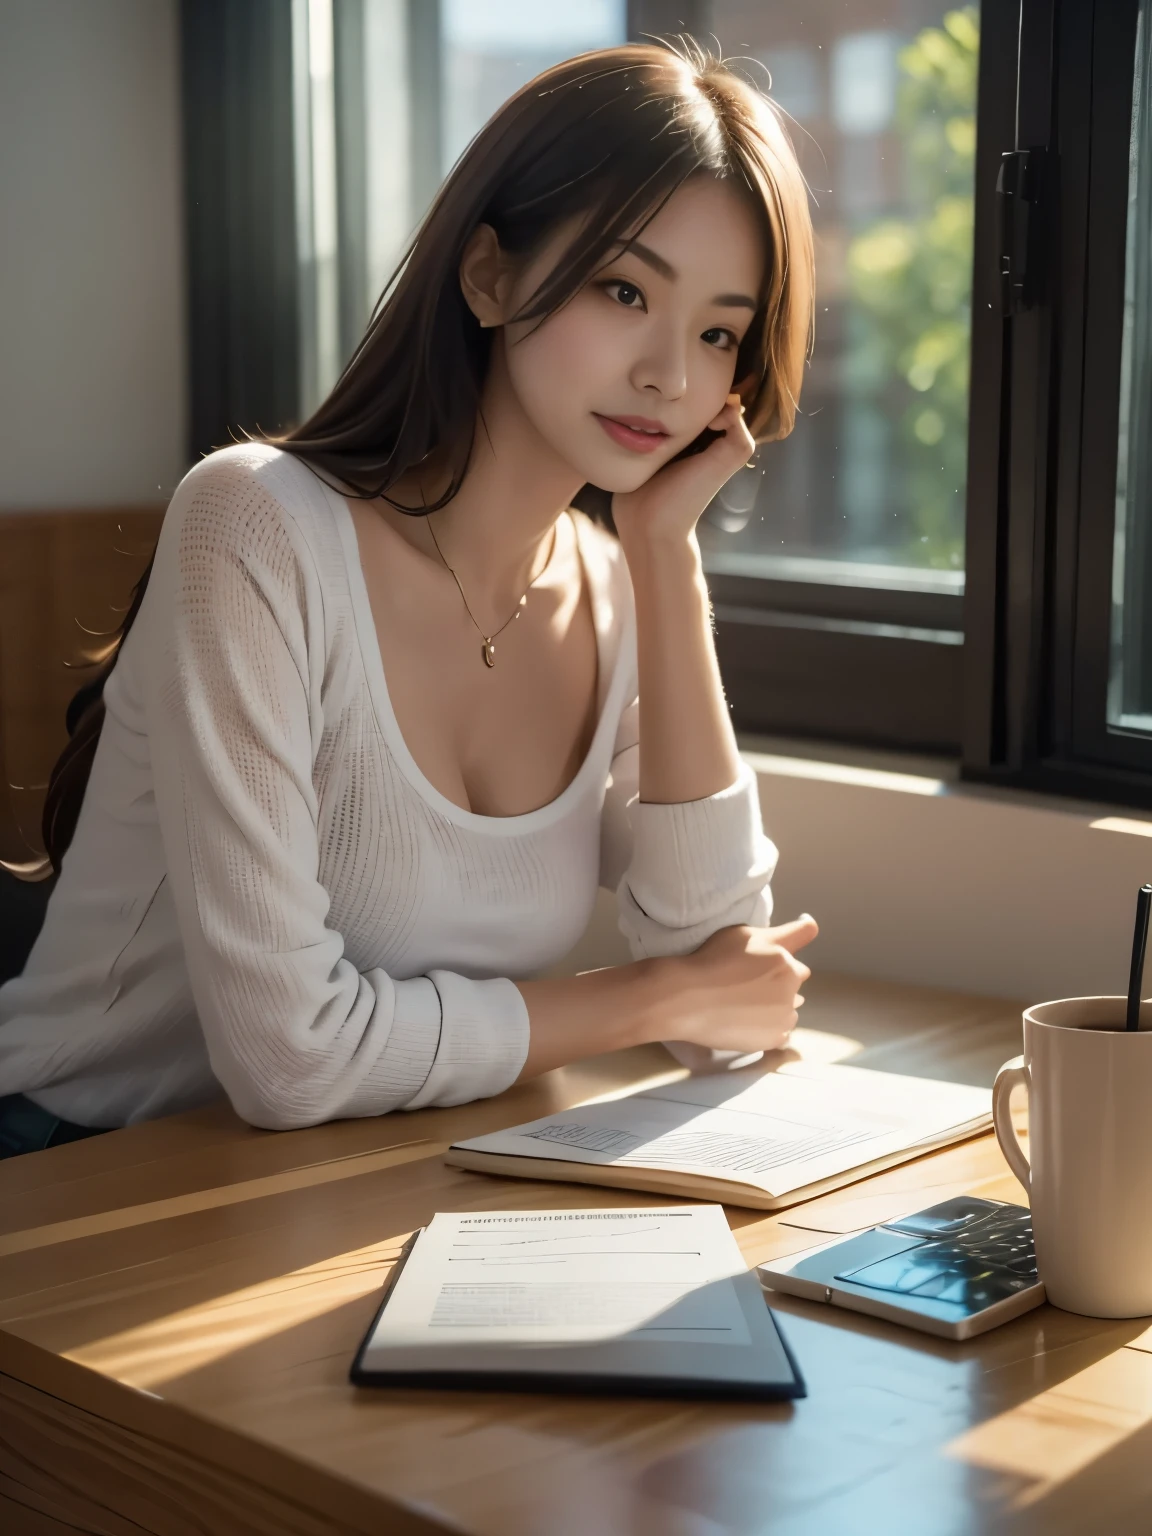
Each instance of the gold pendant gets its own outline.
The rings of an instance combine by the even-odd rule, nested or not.
[[[486,638],[482,644],[482,656],[486,667],[490,668],[494,667],[494,644],[492,640]]]

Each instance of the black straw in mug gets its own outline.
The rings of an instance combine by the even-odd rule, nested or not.
[[[1126,1027],[1128,1031],[1139,1030],[1141,1004],[1142,982],[1149,929],[1149,921],[1152,910],[1152,884],[1145,884],[1140,889],[1138,895],[1127,1006]]]

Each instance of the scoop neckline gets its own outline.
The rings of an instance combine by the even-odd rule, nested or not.
[[[410,751],[394,711],[364,575],[355,525],[344,496],[326,483],[323,487],[335,514],[345,564],[354,622],[369,692],[377,722],[393,756],[412,788],[437,812],[460,826],[493,834],[522,834],[546,826],[562,817],[583,794],[590,778],[603,756],[605,735],[611,728],[614,740],[621,708],[620,696],[626,676],[632,621],[630,606],[618,638],[614,661],[606,655],[611,620],[603,593],[592,579],[582,515],[570,516],[579,556],[590,594],[598,660],[598,693],[601,697],[599,716],[589,748],[575,775],[556,798],[535,809],[511,816],[491,816],[467,810],[448,798],[428,779]],[[612,669],[605,687],[605,665],[611,660]]]

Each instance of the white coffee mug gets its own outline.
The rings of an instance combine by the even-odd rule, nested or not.
[[[1143,1002],[1139,1031],[1125,1031],[1126,1000],[1121,997],[1087,997],[1048,1002],[1027,1009],[1023,1015],[1024,1054],[1000,1067],[992,1093],[995,1132],[1008,1164],[1029,1193],[1039,1274],[1051,1303],[1071,1312],[1100,1317],[1137,1317],[1152,1314],[1152,1001]],[[1026,1157],[1015,1134],[1009,1111],[1010,1090],[1019,1082],[1028,1086],[1030,1157]]]

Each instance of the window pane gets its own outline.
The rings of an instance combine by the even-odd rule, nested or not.
[[[408,0],[365,0],[356,8],[336,5],[334,19],[347,27],[345,97],[337,96],[337,110],[346,112],[342,149],[346,164],[341,194],[356,215],[346,219],[346,309],[345,359],[350,356],[413,230],[423,217],[441,181],[471,139],[508,96],[542,70],[581,51],[620,44],[627,38],[627,0]],[[302,15],[332,7],[333,0],[306,0]],[[362,17],[358,32],[348,18]]]
[[[714,505],[701,531],[710,570],[919,587],[955,592],[963,586],[978,9],[949,7],[940,0],[873,0],[867,7],[810,7],[751,0],[713,0],[710,25],[727,57],[745,56],[748,73],[794,118],[791,129],[814,199],[817,252],[817,304],[815,349],[793,435],[783,443],[762,447],[755,468],[740,473]]]
[[[1113,574],[1113,649],[1108,724],[1117,729],[1152,734],[1152,10],[1152,6],[1143,0],[1138,22],[1130,162],[1117,488],[1116,533]]]
[[[539,72],[569,57],[593,49],[618,45],[626,40],[626,0],[441,0],[443,174],[447,172],[468,143],[503,101]]]

